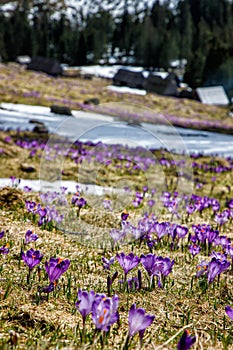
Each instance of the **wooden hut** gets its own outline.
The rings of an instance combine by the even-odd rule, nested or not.
[[[168,96],[176,96],[178,95],[178,91],[179,83],[178,78],[175,73],[171,73],[161,72],[163,73],[157,72],[159,73],[155,72],[154,73],[150,73],[150,74],[146,80],[145,78],[144,85],[144,89],[148,92],[152,92],[163,95]]]

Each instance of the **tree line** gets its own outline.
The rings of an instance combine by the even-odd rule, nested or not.
[[[107,60],[114,55],[120,60],[125,59],[132,64],[150,68],[168,68],[172,60],[186,58],[187,64],[184,79],[192,88],[207,84],[213,84],[222,80],[227,89],[233,84],[233,4],[231,0],[177,0],[175,6],[170,6],[174,2],[166,0],[162,1],[156,0],[151,8],[147,8],[142,12],[138,11],[140,0],[136,0],[133,13],[129,10],[128,1],[125,0],[123,12],[115,16],[99,5],[98,11],[84,15],[81,10],[69,18],[66,12],[61,10],[59,17],[54,15],[54,10],[47,1],[41,2],[21,0],[15,10],[7,14],[0,11],[0,54],[3,61],[14,61],[20,55],[55,57],[61,62],[75,65],[94,64],[103,59]]]

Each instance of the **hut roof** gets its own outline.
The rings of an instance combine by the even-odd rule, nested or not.
[[[142,72],[127,70],[129,69],[119,69],[118,71],[113,78],[113,84],[119,86],[127,86],[133,88],[143,88],[144,81],[145,79],[142,73]]]
[[[53,76],[57,76],[61,74],[62,74],[62,68],[60,64],[57,60],[53,58],[44,57],[36,56],[38,57],[33,57],[31,61],[27,66],[28,71],[29,70],[40,71],[48,74]]]

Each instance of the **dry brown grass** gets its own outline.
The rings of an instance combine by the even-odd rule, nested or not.
[[[232,131],[233,125],[233,119],[228,115],[229,107],[221,107],[205,105],[195,101],[170,97],[166,97],[154,94],[148,94],[144,96],[128,94],[124,94],[110,91],[106,88],[112,81],[96,78],[91,80],[87,80],[80,78],[72,78],[62,77],[54,78],[42,73],[24,70],[26,69],[18,64],[9,63],[8,65],[0,64],[0,102],[6,102],[21,103],[37,105],[50,106],[54,104],[58,104],[68,106],[73,109],[80,109],[84,101],[90,98],[98,98],[101,104],[105,109],[105,113],[109,114],[109,108],[116,108],[116,113],[120,117],[122,113],[117,105],[120,102],[125,105],[138,107],[139,114],[142,114],[142,110],[146,108],[153,114],[162,114],[165,119],[172,117],[174,125],[179,125],[179,121],[174,121],[174,117],[180,119],[182,125],[182,118],[190,122],[193,120],[201,122],[204,121],[219,122],[219,130],[221,130],[221,126],[228,126]],[[141,115],[142,119],[147,120],[147,118]],[[153,118],[148,120],[153,122]]]

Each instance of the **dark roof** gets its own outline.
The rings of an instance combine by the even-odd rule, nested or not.
[[[119,69],[118,71],[113,78],[113,84],[119,86],[127,86],[133,88],[143,88],[144,81],[145,79],[142,73],[141,72],[137,72],[125,69]]]
[[[168,74],[165,79],[160,76],[153,73],[151,73],[145,81],[144,84],[144,88],[149,92],[153,92],[164,95],[169,96],[177,96],[178,81],[177,76],[173,73],[168,73]]]
[[[48,74],[53,76],[57,76],[61,74],[62,74],[62,69],[59,62],[56,59],[52,58],[44,57],[36,56],[38,57],[33,57],[31,61],[27,66],[28,71],[29,70],[40,71]]]

